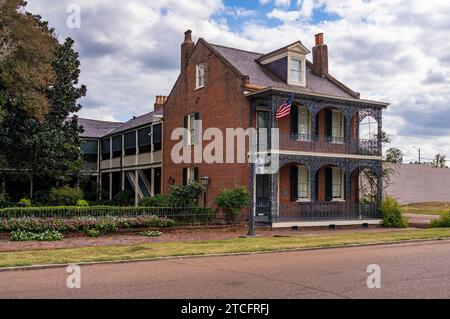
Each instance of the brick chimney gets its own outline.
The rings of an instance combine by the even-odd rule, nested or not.
[[[181,45],[181,71],[183,71],[187,66],[188,61],[192,53],[195,46],[194,42],[192,40],[192,32],[191,30],[187,30],[184,34],[184,41]]]
[[[167,100],[168,97],[166,96],[156,96],[155,102],[154,105],[154,111],[157,111],[162,110],[164,105]]]
[[[328,50],[327,45],[324,44],[323,35],[323,33],[319,33],[315,35],[315,45],[313,48],[313,72],[317,75],[321,77],[326,77],[328,74]]]

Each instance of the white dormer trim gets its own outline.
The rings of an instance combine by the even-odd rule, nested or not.
[[[288,55],[287,64],[287,83],[291,85],[306,86],[306,56],[290,52]],[[290,65],[291,63],[291,59],[294,59],[300,61],[301,72],[301,76],[300,81],[292,80],[291,77],[291,69]]]
[[[306,86],[306,55],[311,52],[302,44],[298,41],[290,45],[278,50],[272,52],[260,57],[257,61],[263,65],[266,65],[273,62],[281,59],[286,58],[287,62],[287,75],[286,73],[287,84],[292,85],[302,86]],[[300,81],[295,81],[291,80],[291,74],[290,67],[291,59],[296,59],[300,61],[301,70],[301,77]]]

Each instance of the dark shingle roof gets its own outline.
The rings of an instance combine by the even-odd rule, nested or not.
[[[78,124],[84,128],[84,132],[80,134],[80,137],[89,138],[99,138],[115,128],[123,124],[124,123],[118,122],[113,122],[93,120],[92,119],[78,118]]]
[[[148,113],[141,116],[137,116],[125,123],[121,122],[111,122],[94,120],[82,118],[78,118],[78,124],[84,128],[84,132],[80,134],[80,137],[87,138],[100,138],[136,128],[142,126],[146,125],[159,120],[162,116],[163,112],[161,110]]]
[[[243,75],[249,77],[249,82],[260,86],[277,88],[309,93],[314,93],[332,95],[342,97],[354,97],[346,90],[336,84],[328,78],[323,78],[313,74],[310,63],[307,63],[306,78],[306,87],[302,87],[289,85],[283,81],[269,70],[261,66],[256,60],[264,55],[262,54],[218,45],[210,44],[212,48],[230,63]]]
[[[160,111],[153,111],[149,113],[139,116],[133,118],[127,122],[122,124],[106,134],[107,135],[111,135],[115,134],[136,128],[142,126],[158,121],[162,116],[163,113],[162,110],[158,110]]]

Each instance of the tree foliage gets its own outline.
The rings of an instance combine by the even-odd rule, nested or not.
[[[82,165],[79,152],[80,141],[79,136],[81,129],[78,125],[76,116],[67,119],[72,114],[80,110],[81,106],[76,101],[86,94],[86,87],[78,84],[80,65],[77,52],[73,50],[74,41],[68,37],[62,45],[58,43],[53,29],[49,28],[47,22],[42,20],[39,15],[34,15],[25,11],[26,2],[21,0],[0,0],[4,2],[0,7],[0,32],[7,34],[8,45],[15,48],[0,61],[0,169],[3,169],[3,175],[8,174],[7,178],[23,179],[37,176],[48,181],[65,183],[70,176],[79,175]]]
[[[400,149],[396,148],[389,148],[386,152],[386,162],[395,163],[401,164],[403,161],[403,153]]]
[[[441,154],[436,154],[434,159],[431,164],[433,167],[440,168],[447,168],[446,161],[446,156]]]

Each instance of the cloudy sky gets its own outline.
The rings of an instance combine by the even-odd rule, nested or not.
[[[82,65],[81,81],[88,86],[88,96],[81,101],[84,107],[79,116],[108,120],[128,120],[131,116],[148,112],[152,109],[155,95],[168,95],[179,71],[179,48],[185,29],[192,29],[195,40],[202,37],[212,43],[228,45],[264,53],[298,40],[311,49],[313,45],[313,34],[323,31],[329,48],[329,72],[361,94],[362,98],[375,99],[392,103],[384,115],[384,128],[393,138],[393,145],[402,149],[407,161],[416,159],[418,146],[422,151],[422,157],[429,158],[438,152],[450,156],[450,1],[432,0],[262,0],[248,1],[226,0],[58,0],[28,0],[28,11],[42,15],[55,29],[61,41],[68,36],[75,38]],[[72,4],[80,6],[81,28],[69,28],[67,22]]]

